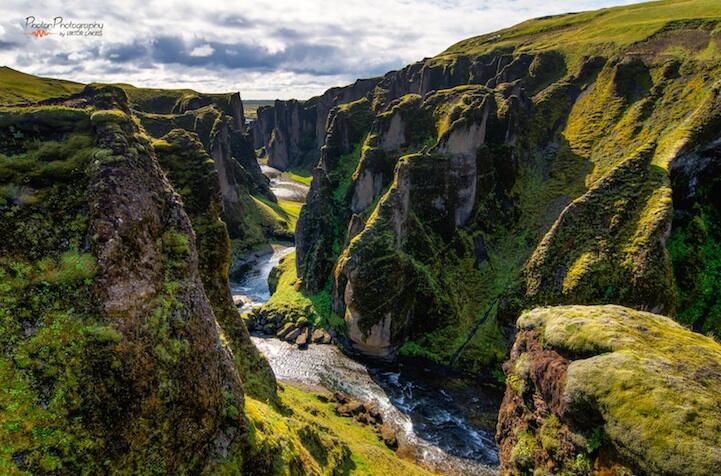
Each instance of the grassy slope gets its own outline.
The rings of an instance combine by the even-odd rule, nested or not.
[[[477,55],[490,53],[502,49],[517,48],[521,51],[534,52],[552,49],[570,53],[575,52],[589,54],[599,54],[630,45],[643,40],[659,31],[670,21],[701,20],[721,20],[721,3],[715,0],[666,0],[598,10],[589,12],[567,14],[530,20],[510,28],[464,40],[450,47],[438,57],[443,57],[460,53]]]
[[[57,79],[44,78],[20,72],[7,67],[0,67],[0,103],[5,104],[11,104],[41,100],[53,97],[58,97],[78,92],[85,86],[75,82]]]
[[[252,398],[246,398],[246,413],[251,423],[251,439],[254,449],[262,454],[272,453],[274,448],[279,449],[274,461],[276,470],[272,474],[296,474],[293,468],[301,465],[312,474],[333,474],[375,476],[398,474],[417,476],[434,474],[408,461],[400,458],[384,445],[376,432],[370,427],[359,424],[352,419],[338,416],[335,411],[335,404],[329,401],[327,392],[318,393],[284,384],[280,393],[283,404],[292,410],[290,414],[279,412],[269,405]],[[230,468],[222,468],[217,474],[231,473]]]
[[[308,170],[297,168],[293,168],[295,169],[290,169],[283,173],[290,179],[303,185],[310,186],[312,179],[312,173]]]

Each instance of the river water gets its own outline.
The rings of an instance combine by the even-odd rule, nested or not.
[[[275,338],[252,336],[253,342],[268,360],[278,380],[347,393],[355,399],[376,404],[387,422],[396,430],[400,454],[413,459],[442,474],[453,475],[497,475],[498,455],[494,438],[496,414],[501,397],[497,390],[457,378],[441,375],[418,366],[388,365],[371,362],[359,362],[345,355],[335,345],[312,345],[304,350]],[[268,274],[281,258],[294,250],[293,246],[274,244],[272,250],[256,255],[248,270],[238,282],[231,282],[232,294],[244,296],[250,302],[247,306],[261,305],[270,298],[267,282]],[[289,191],[278,174],[271,182],[273,192],[280,185],[282,193]]]
[[[279,170],[266,165],[261,165],[261,170],[270,180],[270,186],[272,190],[277,198],[295,201],[304,202],[308,191],[309,187],[304,184],[293,181],[289,179]]]

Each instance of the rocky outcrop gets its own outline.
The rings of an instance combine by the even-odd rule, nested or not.
[[[327,233],[337,226],[346,226],[350,218],[344,205],[349,191],[349,177],[356,168],[360,155],[360,143],[372,120],[370,105],[366,98],[339,107],[331,113],[328,138],[321,152],[321,159],[313,174],[313,179],[306,203],[299,217],[296,235],[296,259],[299,275],[303,280],[305,288],[315,293],[322,288],[327,280],[335,260],[333,243],[337,238],[334,233]],[[342,190],[334,194],[333,190]]]
[[[299,317],[294,321],[291,316],[284,313],[275,312],[271,309],[261,307],[254,309],[249,313],[245,317],[247,323],[248,329],[256,334],[268,336],[274,336],[291,344],[295,344],[302,349],[306,348],[311,344],[331,344],[333,340],[330,334],[322,328],[317,328],[303,316]]]
[[[404,340],[427,331],[426,322],[447,319],[451,322],[455,317],[448,317],[448,295],[442,284],[445,252],[439,243],[452,239],[471,217],[480,201],[494,196],[478,197],[476,193],[494,189],[495,184],[479,179],[479,167],[490,167],[478,156],[478,149],[500,136],[512,143],[514,136],[511,132],[517,115],[513,110],[521,103],[508,101],[503,112],[499,113],[495,97],[475,89],[471,95],[481,106],[456,119],[443,134],[437,146],[424,153],[404,156],[397,163],[392,184],[363,229],[344,251],[336,265],[334,281],[334,311],[345,316],[348,338],[355,349],[365,354],[383,358],[392,358]],[[416,117],[433,117],[432,108],[436,103],[435,97],[422,102],[416,96],[407,98],[405,102],[416,103]],[[393,131],[393,117],[397,117],[397,112],[376,122],[380,145]],[[454,250],[462,256],[473,256],[475,249],[471,242],[453,244]],[[354,199],[358,197],[361,176],[356,175]],[[384,121],[391,125],[385,131],[377,124]],[[417,124],[413,131],[424,130]],[[488,176],[496,175],[489,169]]]
[[[239,316],[229,290],[228,281],[231,258],[231,247],[228,229],[221,216],[223,200],[217,167],[212,163],[197,135],[177,128],[164,136],[161,141],[154,142],[154,150],[173,187],[180,192],[185,209],[191,221],[198,249],[198,265],[206,294],[212,306],[215,316],[232,351],[235,363],[245,383],[244,389],[250,396],[272,402],[276,397],[276,388],[274,375],[268,364],[251,342],[248,331]]]
[[[5,452],[2,465],[11,472],[47,473],[112,472],[131,469],[136,472],[195,473],[222,457],[245,439],[242,381],[230,349],[225,345],[213,306],[206,295],[194,232],[180,198],[160,168],[151,144],[132,121],[124,92],[118,88],[89,86],[82,93],[51,105],[3,112],[2,150],[11,156],[37,150],[30,163],[40,174],[29,173],[3,161],[5,186],[24,184],[24,197],[14,205],[3,200],[3,214],[12,226],[3,227],[3,260],[2,314],[8,316],[3,327],[2,387],[12,390],[11,400],[3,404],[3,420],[19,422],[15,430],[2,429]],[[29,134],[7,134],[8,130],[25,131]],[[8,272],[17,280],[7,281]]]
[[[507,388],[499,416],[497,438],[500,448],[501,474],[527,474],[531,472],[586,474],[646,474],[705,475],[721,472],[721,435],[718,431],[721,413],[717,403],[721,397],[721,345],[709,338],[689,331],[666,317],[617,306],[569,306],[541,308],[525,313],[518,320],[518,331],[509,362],[504,365],[507,376]]]
[[[261,196],[272,201],[276,200],[269,188],[269,182],[260,169],[249,135],[245,133],[245,123],[240,96],[236,93],[231,95],[200,95],[182,96],[172,110],[173,114],[162,115],[143,111],[137,113],[144,127],[153,137],[160,139],[174,129],[182,129],[197,134],[206,151],[212,160],[217,172],[222,200],[222,216],[228,227],[231,238],[236,245],[238,254],[265,240],[264,235],[268,234],[257,221],[249,219],[256,213],[251,195]]]
[[[276,100],[273,107],[263,107],[258,110],[258,118],[255,122],[253,128],[254,140],[256,148],[265,147],[265,152],[268,159],[268,165],[281,170],[285,170],[304,161],[304,155],[315,150],[308,145],[315,133],[315,111],[306,109],[302,103],[296,100],[284,101]]]

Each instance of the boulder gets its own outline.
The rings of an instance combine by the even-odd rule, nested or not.
[[[398,442],[395,431],[390,425],[386,423],[381,425],[379,429],[379,433],[382,440],[387,447],[395,451],[398,447]]]
[[[300,328],[295,327],[291,330],[285,335],[284,339],[288,342],[295,343],[297,338],[299,337],[302,331]]]
[[[279,339],[284,340],[285,340],[289,333],[295,329],[295,323],[289,322],[283,325],[276,333],[276,335]]]
[[[517,322],[518,331],[509,361],[505,366],[507,388],[499,416],[497,435],[502,474],[530,474],[540,470],[548,474],[562,474],[577,469],[580,461],[598,474],[656,474],[695,475],[720,474],[721,463],[721,344],[710,338],[690,331],[666,317],[614,305],[599,306],[565,306],[538,308],[521,315]]]
[[[296,338],[295,343],[299,348],[307,348],[307,347],[309,343],[309,329],[306,327],[304,327]]]

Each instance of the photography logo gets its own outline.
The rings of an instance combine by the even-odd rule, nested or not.
[[[90,22],[86,21],[78,21],[67,19],[61,16],[57,16],[50,20],[38,19],[34,16],[29,16],[25,18],[25,33],[35,38],[44,38],[52,35],[60,37],[101,37],[103,34],[104,23],[95,21]]]

